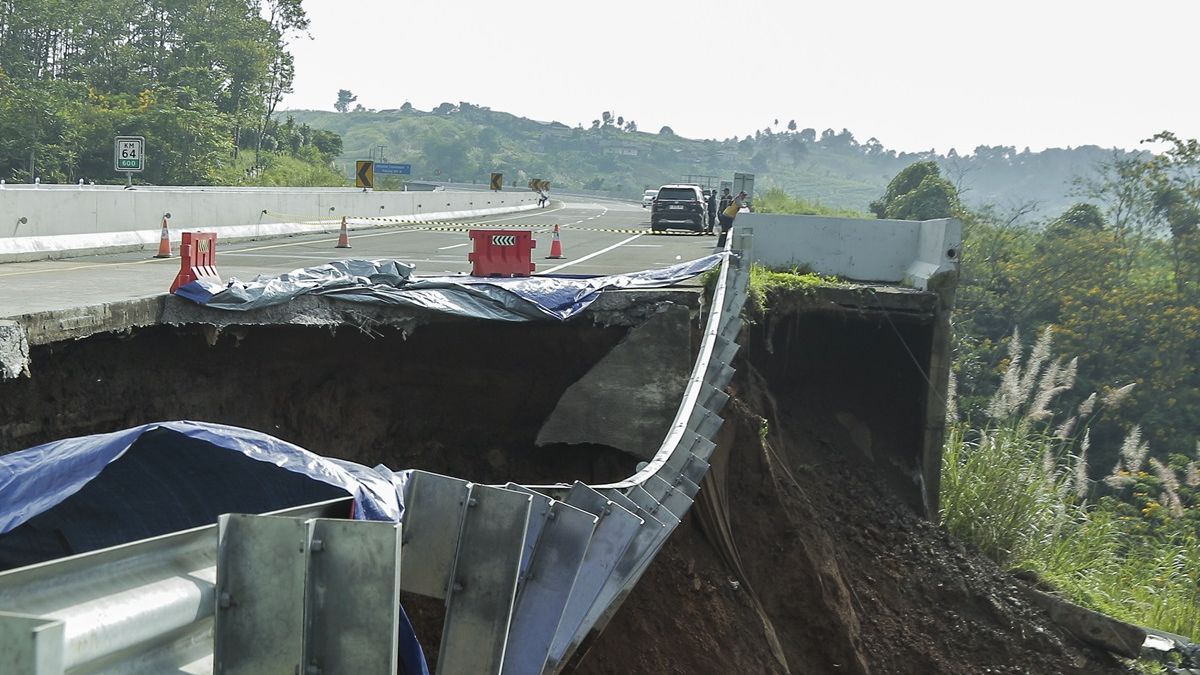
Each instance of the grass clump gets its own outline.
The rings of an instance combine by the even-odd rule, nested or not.
[[[811,271],[810,269],[797,267],[789,270],[775,270],[755,263],[751,268],[748,290],[747,309],[752,313],[763,314],[767,309],[771,298],[796,294],[807,295],[819,286],[838,286],[841,282],[834,276],[824,276]]]
[[[1054,400],[1074,386],[1076,363],[1050,357],[1051,332],[1047,329],[1027,356],[1015,331],[1010,343],[1008,367],[981,423],[970,424],[956,420],[952,377],[947,418],[949,431],[942,457],[941,523],[955,536],[974,544],[1001,566],[1034,572],[1072,601],[1129,622],[1200,640],[1200,447],[1195,458],[1174,454],[1167,462],[1151,457],[1139,427],[1132,429],[1122,445],[1119,462],[1107,476],[1096,482],[1088,475],[1089,425],[1103,407],[1116,408],[1132,387],[1128,386],[1090,396],[1066,415],[1054,412]]]
[[[872,216],[850,209],[840,208],[824,205],[819,202],[791,196],[780,187],[773,187],[753,197],[754,211],[760,213],[799,215],[813,215],[855,218],[871,218]]]

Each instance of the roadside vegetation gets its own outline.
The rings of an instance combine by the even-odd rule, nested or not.
[[[308,30],[308,20],[300,0],[218,0],[202,3],[145,3],[132,0],[81,0],[72,3],[33,0],[26,2],[0,2],[0,178],[10,182],[66,183],[81,180],[116,184],[126,179],[113,168],[114,136],[144,136],[146,141],[146,169],[134,179],[152,184],[341,185],[345,181],[330,168],[332,159],[343,153],[339,136],[278,115],[277,106],[291,89],[294,69],[288,43]]]
[[[1200,231],[1200,144],[1164,132],[1151,140],[1166,147],[1163,153],[1105,162],[1094,178],[1076,184],[1077,203],[1060,216],[1032,227],[1019,225],[1020,212],[965,208],[942,196],[925,196],[926,203],[946,202],[941,215],[955,215],[964,221],[963,264],[955,317],[955,390],[951,397],[942,478],[942,521],[951,532],[975,545],[1003,566],[1034,573],[1071,600],[1127,621],[1200,639]],[[926,166],[921,181],[906,180],[908,185],[933,185],[937,177]],[[902,199],[904,189],[891,191],[872,208]],[[1026,354],[1021,335],[1040,336]],[[1070,357],[1055,359],[1051,344]]]
[[[857,218],[868,218],[872,216],[852,210],[825,205],[817,201],[812,201],[791,196],[780,187],[771,187],[754,197],[754,211],[760,213],[771,213],[795,215],[812,215]]]
[[[972,424],[957,420],[952,407],[943,459],[941,517],[945,528],[1007,568],[1031,572],[1071,600],[1126,621],[1200,639],[1200,477],[1197,453],[1170,453],[1164,460],[1151,456],[1139,426],[1133,426],[1119,446],[1117,463],[1097,480],[1091,477],[1097,468],[1089,423],[1105,412],[1117,410],[1132,393],[1133,385],[1092,395],[1061,413],[1058,399],[1073,388],[1079,360],[1055,359],[1051,353],[1051,331],[1047,328],[1027,356],[1015,334],[1010,344],[1010,357],[999,389],[993,394],[984,417]]]

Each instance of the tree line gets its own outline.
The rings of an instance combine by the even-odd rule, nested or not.
[[[272,154],[285,153],[325,163],[342,152],[337,134],[277,120],[276,107],[292,86],[295,66],[287,44],[306,32],[309,21],[299,0],[0,0],[0,178],[16,181],[68,182],[80,179],[111,182],[119,179],[112,166],[113,137],[120,135],[146,136],[147,160],[143,181],[161,184],[235,182],[241,172],[248,176],[262,170]]]
[[[967,208],[934,162],[918,162],[901,171],[871,208],[878,217],[923,219],[956,215],[964,222],[964,245],[955,319],[955,363],[962,413],[967,418],[985,416],[1012,358],[1010,344],[1051,329],[1057,350],[1073,359],[1079,391],[1105,394],[1124,388],[1131,389],[1121,409],[1102,414],[1092,427],[1094,478],[1117,464],[1118,450],[1129,429],[1138,425],[1152,455],[1177,464],[1196,459],[1200,451],[1200,142],[1164,132],[1146,140],[1161,152],[1124,153],[1102,163],[1094,174],[1076,182],[1074,192],[1079,201],[1057,217],[1031,225],[1021,223],[1022,209]]]

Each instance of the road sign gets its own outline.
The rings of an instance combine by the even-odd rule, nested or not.
[[[502,189],[503,183],[503,174],[494,172],[490,174],[490,189],[494,191],[498,191]]]
[[[374,161],[357,160],[356,162],[355,185],[359,188],[373,188],[374,166]]]
[[[381,175],[411,175],[411,164],[374,163],[374,173]]]
[[[144,158],[145,138],[140,136],[119,136],[115,138],[114,151],[114,166],[117,171],[129,173],[144,171]]]

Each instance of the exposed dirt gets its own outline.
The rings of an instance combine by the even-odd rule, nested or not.
[[[127,335],[105,334],[74,342],[35,347],[32,353],[32,377],[0,381],[0,454],[63,438],[113,431],[155,421],[183,419],[224,423],[266,432],[327,456],[395,468],[417,468],[482,482],[548,483],[576,478],[595,483],[629,476],[636,460],[605,446],[535,447],[536,432],[565,389],[623,338],[626,329],[598,327],[588,322],[503,323],[480,321],[455,321],[426,325],[407,335],[391,329],[369,334],[348,327],[335,332],[319,327],[277,326],[231,329],[215,335],[198,326],[148,328]]]
[[[914,513],[887,486],[889,482],[856,448],[850,437],[865,432],[836,419],[835,408],[859,395],[823,380],[819,391],[787,369],[772,370],[769,382],[743,361],[720,441],[730,454],[727,482],[732,527],[744,574],[741,579],[718,552],[719,537],[706,537],[694,508],[574,672],[589,675],[627,673],[780,673],[882,675],[1005,673],[1089,675],[1130,672],[1115,659],[1064,634],[1022,596],[1019,581]],[[756,611],[752,594],[758,597],[786,658],[786,669],[772,653],[763,620]],[[752,361],[767,362],[760,342],[749,350]]]

